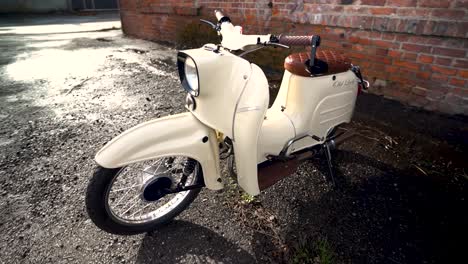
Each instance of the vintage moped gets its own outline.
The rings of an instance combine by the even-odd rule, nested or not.
[[[261,191],[288,175],[293,174],[301,161],[308,159],[319,153],[323,153],[329,164],[329,177],[334,180],[330,152],[337,140],[336,128],[340,125],[351,121],[358,93],[370,84],[362,78],[359,67],[352,65],[345,56],[335,51],[318,49],[320,45],[320,36],[254,35],[243,35],[241,27],[232,25],[230,18],[215,10],[217,24],[202,20],[212,26],[222,38],[221,44],[207,44],[200,48],[179,51],[177,57],[178,70],[182,86],[187,92],[185,103],[187,112],[156,119],[138,125],[124,132],[109,142],[97,153],[95,160],[98,166],[88,185],[86,196],[87,211],[91,219],[99,228],[110,233],[128,235],[151,231],[174,218],[191,204],[204,186],[213,191],[223,189],[223,181],[220,171],[220,159],[231,158],[230,167],[235,167],[238,186],[251,195],[259,195]],[[284,63],[285,70],[277,97],[269,109],[269,88],[267,79],[261,68],[242,57],[246,54],[269,46],[287,48],[291,46],[310,46],[310,51],[288,55]]]

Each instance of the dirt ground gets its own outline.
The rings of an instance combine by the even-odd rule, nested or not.
[[[0,24],[0,263],[311,263],[466,263],[468,165],[468,121],[466,117],[440,115],[406,107],[398,103],[372,95],[359,96],[354,121],[344,128],[359,134],[333,153],[338,182],[336,189],[325,180],[327,169],[322,160],[317,158],[303,164],[295,174],[267,190],[254,200],[244,196],[233,186],[222,192],[203,190],[192,206],[167,227],[149,234],[127,237],[110,235],[97,229],[87,217],[84,206],[85,188],[95,165],[92,157],[102,145],[123,131],[141,122],[183,111],[184,93],[179,83],[175,65],[176,50],[170,47],[122,36],[116,15],[106,15],[97,17],[53,17],[3,18]]]

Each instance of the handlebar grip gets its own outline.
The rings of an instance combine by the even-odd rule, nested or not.
[[[215,14],[216,18],[218,21],[222,18],[225,17],[225,16],[222,11],[218,10],[215,10]]]
[[[310,46],[312,43],[312,38],[314,37],[313,35],[305,36],[286,36],[280,35],[278,39],[279,43],[284,45],[291,46]]]

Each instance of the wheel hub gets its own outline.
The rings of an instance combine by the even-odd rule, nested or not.
[[[174,182],[168,169],[165,165],[161,165],[156,168],[152,166],[145,169],[142,177],[142,181],[141,200],[148,202],[153,202],[159,200],[167,194],[166,190],[171,188]]]

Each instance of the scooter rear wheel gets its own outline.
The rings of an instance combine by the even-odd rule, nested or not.
[[[89,217],[100,229],[110,233],[122,235],[130,235],[152,231],[169,222],[189,206],[197,196],[201,188],[170,194],[165,194],[165,190],[174,188],[178,185],[186,186],[204,183],[200,164],[191,158],[179,157],[168,157],[132,164],[122,168],[109,169],[101,167],[97,168],[88,185],[86,196],[86,206]]]

